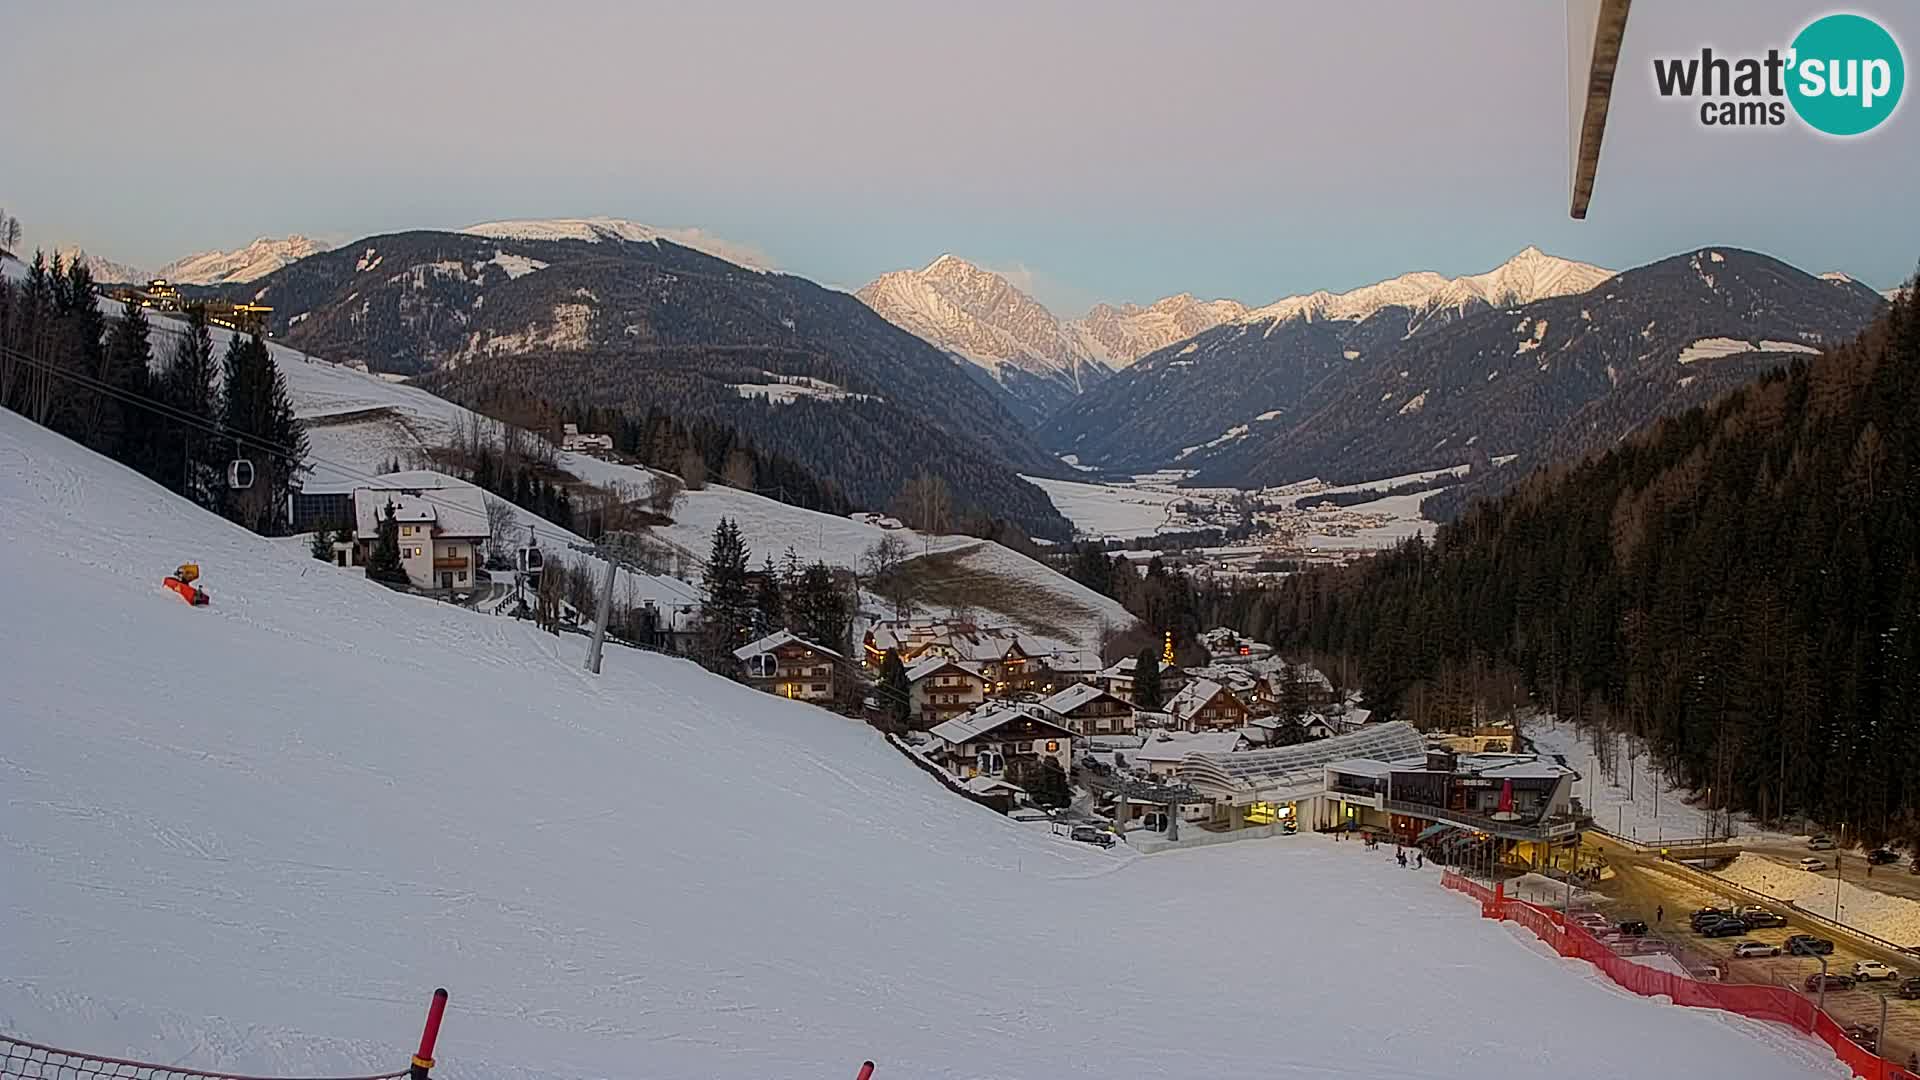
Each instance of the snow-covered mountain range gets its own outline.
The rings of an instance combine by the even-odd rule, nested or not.
[[[57,255],[63,264],[70,264],[78,260],[85,262],[97,283],[144,283],[152,276],[143,270],[89,253],[76,247],[65,247],[57,250]]]
[[[1359,321],[1389,307],[1405,308],[1423,319],[1438,314],[1456,314],[1482,307],[1504,307],[1588,291],[1614,275],[1615,271],[1550,255],[1530,245],[1504,263],[1487,273],[1450,278],[1432,271],[1417,271],[1338,294],[1322,291],[1287,297],[1246,313],[1236,321],[1249,324],[1298,318]]]
[[[746,268],[765,271],[773,269],[772,259],[751,246],[720,238],[700,228],[661,228],[625,219],[597,216],[586,218],[525,219],[488,222],[470,226],[460,231],[468,234],[507,239],[550,241],[577,240],[593,243],[609,242],[654,243],[664,240],[708,254]]]
[[[191,255],[162,267],[154,276],[165,278],[178,284],[208,285],[250,282],[308,256],[329,249],[326,245],[295,233],[280,239],[261,236],[242,248],[231,251],[209,251]]]
[[[1096,357],[1115,369],[1126,367],[1144,355],[1245,315],[1247,310],[1242,303],[1230,299],[1200,300],[1188,292],[1160,299],[1144,307],[1129,302],[1116,306],[1104,303],[1096,304],[1086,315],[1070,324]]]

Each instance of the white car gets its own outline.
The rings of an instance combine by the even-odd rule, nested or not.
[[[1823,859],[1809,856],[1799,860],[1798,865],[1803,871],[1816,872],[1821,872],[1827,869],[1828,865]]]
[[[1889,980],[1894,978],[1899,974],[1896,970],[1878,960],[1860,960],[1853,965],[1853,974],[1856,980],[1863,981],[1876,980]]]
[[[1779,956],[1781,951],[1779,946],[1755,940],[1742,941],[1735,946],[1733,953],[1734,958],[1767,957]]]
[[[1811,838],[1806,846],[1811,850],[1821,851],[1828,850],[1834,850],[1836,846],[1834,841],[1829,837],[1823,835]]]

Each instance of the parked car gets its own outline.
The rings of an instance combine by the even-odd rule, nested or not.
[[[1805,989],[1809,991],[1817,991],[1821,989],[1824,979],[1824,989],[1831,991],[1852,989],[1856,982],[1850,975],[1835,973],[1829,973],[1823,974],[1817,972],[1808,976],[1804,982]]]
[[[1909,868],[1909,874],[1920,875],[1920,856],[1916,856]]]
[[[1744,921],[1732,916],[1722,920],[1705,924],[1699,931],[1703,936],[1710,938],[1719,938],[1745,935],[1750,929]]]
[[[1690,969],[1692,976],[1697,980],[1702,981],[1719,982],[1724,980],[1724,973],[1721,967],[1717,965],[1703,965]]]
[[[1848,1038],[1856,1044],[1864,1048],[1873,1049],[1877,1047],[1878,1043],[1879,1030],[1877,1026],[1863,1023],[1857,1023],[1847,1026],[1844,1030]]]
[[[1109,831],[1090,825],[1075,825],[1070,832],[1070,838],[1075,841],[1093,844],[1105,848],[1111,848],[1117,842],[1117,838]]]
[[[1920,977],[1910,977],[1901,981],[1896,992],[1898,997],[1909,1000],[1920,1000]]]
[[[1732,954],[1737,958],[1771,957],[1780,955],[1781,951],[1779,946],[1756,940],[1750,940],[1737,943]]]
[[[1828,869],[1828,865],[1823,859],[1809,856],[1799,860],[1798,865],[1801,870],[1811,872],[1822,872]]]
[[[1877,981],[1894,979],[1898,974],[1896,970],[1879,961],[1869,959],[1855,962],[1853,966],[1853,977],[1859,981]]]
[[[1788,922],[1785,918],[1766,908],[1757,906],[1749,906],[1736,909],[1735,914],[1753,928],[1785,926]]]
[[[1876,848],[1868,853],[1867,860],[1872,865],[1882,865],[1896,863],[1899,859],[1898,853],[1885,848]]]
[[[1807,846],[1809,850],[1820,851],[1834,850],[1836,846],[1835,842],[1830,836],[1820,835],[1809,839]]]
[[[1580,926],[1594,932],[1601,932],[1609,929],[1614,925],[1607,917],[1596,912],[1586,912],[1575,917],[1574,922]]]
[[[1786,951],[1795,955],[1830,955],[1834,950],[1834,943],[1830,940],[1821,938],[1808,934],[1795,934],[1786,939]]]
[[[1704,907],[1693,912],[1690,917],[1690,926],[1697,929],[1704,920],[1722,918],[1732,914],[1731,910],[1714,907]]]
[[[1648,927],[1645,920],[1623,920],[1616,925],[1619,933],[1629,936],[1645,936],[1648,932]]]

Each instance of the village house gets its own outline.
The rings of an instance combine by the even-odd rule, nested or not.
[[[613,449],[613,437],[608,434],[581,433],[575,423],[565,423],[563,429],[561,447],[562,451],[592,454],[602,454],[611,453]]]
[[[1181,763],[1194,754],[1225,754],[1244,749],[1245,743],[1237,731],[1193,733],[1164,732],[1148,739],[1137,749],[1121,751],[1118,755],[1129,769],[1154,777],[1167,777],[1177,774]]]
[[[1246,704],[1224,686],[1210,679],[1200,678],[1188,683],[1167,706],[1175,727],[1187,731],[1233,731],[1246,726],[1251,714]]]
[[[986,680],[978,671],[941,656],[930,656],[906,669],[910,692],[910,713],[917,729],[928,729],[956,716],[969,712],[985,702]]]
[[[781,630],[735,650],[734,654],[741,664],[742,673],[748,684],[767,693],[798,700],[817,702],[834,700],[836,692],[835,664],[844,660],[839,653]]]
[[[999,777],[1005,775],[1009,764],[1019,759],[1051,759],[1065,772],[1070,772],[1072,734],[1066,727],[1045,719],[1029,708],[987,706],[939,724],[930,732],[950,773],[963,780],[979,776]]]
[[[1130,703],[1134,701],[1134,683],[1139,659],[1134,656],[1126,656],[1098,672],[1095,678],[1095,683],[1108,693]]]
[[[477,586],[482,549],[490,537],[484,494],[469,484],[443,487],[358,487],[351,496],[355,519],[353,563],[369,565],[381,524],[390,506],[397,526],[400,563],[413,587],[431,591],[471,590]]]
[[[1135,731],[1134,710],[1129,703],[1092,685],[1076,683],[1043,699],[1039,704],[1077,736],[1131,734]]]

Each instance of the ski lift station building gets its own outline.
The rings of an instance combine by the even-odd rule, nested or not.
[[[1303,828],[1370,831],[1411,845],[1442,830],[1459,830],[1496,838],[1533,860],[1554,847],[1576,841],[1588,819],[1572,793],[1580,775],[1559,762],[1532,754],[1460,753],[1428,746],[1425,737],[1408,723],[1394,722],[1367,726],[1356,732],[1275,749],[1231,752],[1198,752],[1185,757],[1171,775],[1212,800],[1214,808],[1208,829],[1229,831],[1291,818]]]

